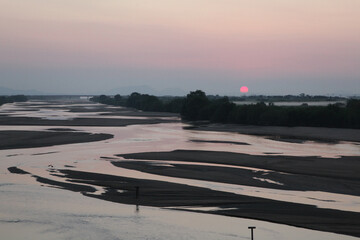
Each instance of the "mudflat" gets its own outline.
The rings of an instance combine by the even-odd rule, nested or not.
[[[238,153],[214,151],[186,150],[174,150],[176,151],[164,152],[148,152],[128,154],[123,154],[117,155],[129,159],[162,160],[198,162],[222,164],[258,168],[293,174],[299,174],[307,176],[313,176],[349,180],[360,180],[359,172],[360,172],[360,156],[344,156],[340,158],[324,158],[315,156],[305,157],[274,155],[253,155]]]
[[[166,176],[226,183],[274,189],[305,191],[319,191],[344,194],[356,196],[360,196],[360,185],[358,172],[360,171],[360,157],[356,156],[339,158],[303,157],[276,155],[267,156],[261,155],[253,155],[227,152],[183,150],[167,152],[148,152],[117,155],[128,160],[124,161],[112,161],[113,165],[128,169]],[[345,234],[359,237],[359,231],[354,229],[360,229],[360,221],[347,219],[351,214],[359,215],[360,213],[318,208],[309,205],[292,203],[237,195],[239,203],[230,204],[214,204],[210,206],[220,207],[219,211],[211,211],[212,214],[217,214],[257,219],[313,229]],[[196,165],[196,163],[210,163],[210,165]],[[164,161],[163,165],[158,163]],[[190,204],[187,206],[195,206]],[[201,206],[209,206],[205,204]]]
[[[76,118],[68,120],[51,120],[32,117],[16,117],[2,116],[0,119],[0,125],[26,125],[49,126],[124,126],[142,124],[153,124],[164,123],[179,122],[175,119],[173,120],[163,119],[126,119],[104,118]]]
[[[60,131],[26,131],[10,130],[8,131],[0,131],[0,150],[9,149],[26,148],[41,147],[65,144],[78,143],[98,141],[109,139],[114,136],[110,134],[96,134],[84,132]]]
[[[171,164],[167,163],[163,165],[149,161],[140,161],[132,160],[130,161],[125,161],[113,162],[113,165],[124,168],[154,174],[180,178],[202,180],[214,182],[225,183],[265,188],[295,191],[318,191],[360,196],[360,185],[359,181],[353,180],[298,174],[286,174],[279,172],[263,170],[256,170],[236,168],[231,166],[227,167],[211,165],[213,166],[190,164],[177,164],[173,162]]]
[[[329,128],[317,127],[291,127],[269,126],[238,125],[236,124],[202,124],[192,126],[191,129],[205,131],[235,132],[243,134],[253,135],[268,136],[275,140],[296,141],[302,140],[303,141],[309,141],[307,140],[326,142],[347,141],[360,142],[360,129]]]

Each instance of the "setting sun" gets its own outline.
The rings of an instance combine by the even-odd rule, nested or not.
[[[243,85],[240,89],[240,92],[245,93],[249,92],[248,91],[248,87],[244,86]]]

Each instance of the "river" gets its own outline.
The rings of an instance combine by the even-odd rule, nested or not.
[[[249,239],[250,233],[247,226],[256,226],[255,239],[279,240],[292,239],[296,240],[305,239],[311,240],[328,239],[358,239],[353,237],[317,231],[260,221],[206,214],[207,209],[202,209],[206,213],[196,213],[169,209],[119,204],[87,197],[79,193],[55,188],[39,183],[29,175],[10,174],[7,168],[15,166],[36,175],[59,181],[66,181],[49,173],[49,164],[55,168],[69,168],[84,171],[91,171],[135,178],[152,179],[185,184],[253,196],[314,205],[318,207],[360,212],[360,197],[323,192],[288,191],[235,185],[196,180],[168,177],[115,167],[101,157],[113,157],[118,154],[152,151],[170,151],[179,149],[225,151],[261,155],[265,155],[271,152],[282,155],[297,156],[320,156],[332,158],[343,156],[359,156],[359,146],[349,142],[342,142],[331,144],[313,142],[295,143],[275,141],[262,137],[231,133],[185,130],[186,124],[176,122],[172,123],[133,125],[122,127],[71,127],[71,129],[94,133],[109,133],[115,135],[112,139],[96,142],[69,144],[46,147],[0,150],[0,231],[2,239],[172,239]],[[70,112],[65,108],[75,106],[75,103],[66,103],[59,108],[55,108],[45,102],[40,105],[31,102],[19,104],[6,104],[0,108],[3,113],[17,116],[67,120],[79,117],[99,117],[100,112]],[[48,131],[49,126],[1,125],[0,130],[17,130]],[[225,143],[195,142],[190,140],[229,141],[245,142],[249,144],[239,146]],[[99,105],[90,103],[80,104],[76,103],[76,107],[91,108]],[[113,118],[126,118],[126,116],[107,116]],[[170,164],[174,162],[166,161],[158,164]],[[98,189],[100,195],[103,189]],[[61,128],[64,126],[51,126]]]

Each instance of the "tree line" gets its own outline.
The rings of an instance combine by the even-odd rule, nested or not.
[[[24,102],[28,100],[26,96],[24,95],[14,95],[12,96],[0,96],[0,106],[7,103],[20,102]]]
[[[145,111],[154,111],[180,113],[183,120],[192,121],[208,121],[216,123],[231,123],[251,125],[280,126],[301,126],[324,127],[349,128],[360,128],[360,99],[349,99],[345,106],[337,104],[330,104],[327,106],[310,106],[306,105],[298,106],[275,106],[274,104],[261,102],[255,104],[243,105],[237,105],[230,101],[228,97],[208,97],[202,90],[197,90],[189,93],[186,97],[158,97],[146,94],[133,93],[129,96],[125,97],[118,95],[112,97],[103,95],[94,97],[90,100],[101,103],[118,106],[130,107]]]
[[[157,97],[152,95],[146,94],[142,94],[135,92],[128,96],[121,96],[118,94],[113,97],[104,95],[96,96],[93,97],[89,100],[96,102],[109,105],[120,106],[132,108],[135,108],[139,110],[146,111],[165,112],[180,113],[183,105],[185,98],[181,97]]]

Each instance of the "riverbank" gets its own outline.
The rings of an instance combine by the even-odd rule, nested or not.
[[[114,106],[119,106],[130,107],[145,111],[171,112],[180,113],[182,120],[191,121],[207,121],[217,123],[238,124],[264,126],[298,126],[360,129],[360,100],[356,99],[348,99],[346,104],[330,104],[326,106],[310,106],[306,105],[296,106],[276,106],[273,104],[266,104],[262,102],[246,105],[237,105],[230,101],[228,97],[208,96],[201,90],[192,91],[184,97],[179,98],[175,97],[168,97],[164,99],[146,94],[133,93],[129,96],[123,97],[117,95],[113,97],[103,95],[94,97],[89,100]]]

